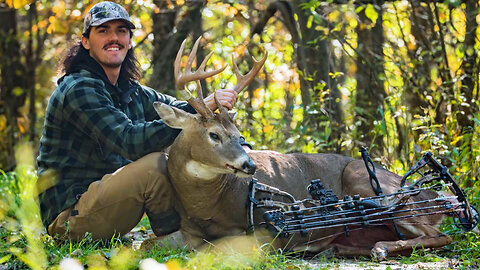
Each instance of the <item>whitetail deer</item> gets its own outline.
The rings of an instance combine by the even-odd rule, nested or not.
[[[298,199],[310,196],[305,187],[314,179],[319,179],[339,197],[358,194],[362,197],[375,196],[369,182],[369,177],[363,161],[336,154],[283,154],[272,151],[245,151],[241,144],[241,135],[225,108],[217,102],[219,113],[212,112],[203,104],[199,80],[220,72],[224,69],[208,72],[204,69],[210,55],[203,62],[195,73],[191,73],[191,67],[199,41],[198,39],[189,55],[184,74],[180,73],[180,64],[185,42],[181,46],[175,62],[175,76],[178,88],[185,95],[190,95],[183,87],[189,82],[197,81],[197,98],[190,97],[188,101],[199,114],[192,114],[161,103],[155,103],[154,106],[163,121],[172,128],[183,129],[171,147],[168,162],[168,171],[179,201],[179,211],[182,217],[181,230],[184,243],[191,248],[196,248],[208,241],[227,236],[244,234],[248,228],[247,208],[250,178],[255,177],[258,181],[288,192]],[[331,248],[338,255],[372,255],[380,257],[411,251],[415,246],[432,247],[441,247],[451,242],[450,237],[441,233],[436,227],[443,218],[439,215],[418,216],[414,223],[400,220],[396,224],[407,240],[399,240],[392,225],[372,226],[359,230],[352,230],[347,238],[341,227],[309,231],[305,236],[297,235],[284,239],[276,239],[276,246],[287,247],[296,250],[305,250],[316,252]],[[384,193],[394,193],[400,185],[401,177],[377,166],[377,176],[380,180]],[[240,74],[233,58],[233,68],[237,78],[235,89],[239,92],[253,80],[265,61],[266,56],[260,61],[254,61],[254,68],[245,77]],[[425,191],[409,200],[420,200],[436,197],[432,191]],[[257,215],[255,225],[261,221]]]

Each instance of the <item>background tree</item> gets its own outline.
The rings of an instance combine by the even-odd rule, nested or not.
[[[20,129],[17,123],[17,119],[21,114],[18,109],[24,105],[27,94],[25,90],[25,80],[22,79],[22,71],[24,67],[20,61],[19,42],[17,39],[17,27],[16,10],[4,4],[0,6],[0,64],[1,69],[0,93],[1,97],[0,110],[0,122],[2,141],[0,161],[0,166],[6,170],[12,170],[15,164],[14,155],[14,147],[16,142],[19,138]]]
[[[180,44],[186,37],[190,45],[199,35],[203,37],[198,59],[204,58],[204,51],[215,51],[207,66],[215,69],[231,62],[231,53],[235,54],[241,73],[251,68],[251,56],[261,58],[268,51],[269,57],[257,79],[239,97],[237,123],[245,137],[259,149],[267,148],[285,152],[338,152],[358,157],[358,145],[370,146],[375,160],[402,173],[422,151],[431,150],[449,167],[461,173],[463,182],[476,187],[480,165],[479,154],[478,71],[479,36],[476,19],[479,13],[478,1],[382,1],[378,0],[344,1],[340,0],[278,1],[255,0],[249,1],[202,1],[118,0],[128,10],[137,27],[132,41],[145,75],[141,82],[165,93],[176,95],[172,64]],[[84,14],[95,3],[90,1],[58,0],[50,1],[2,0],[0,22],[0,66],[0,139],[2,148],[0,166],[8,170],[14,166],[13,155],[14,144],[22,140],[31,140],[37,145],[46,103],[58,77],[54,63],[58,63],[66,48],[78,40]],[[230,67],[220,75],[202,82],[204,91],[233,86],[236,80]]]
[[[154,2],[156,6],[152,15],[154,36],[152,58],[153,72],[149,81],[149,85],[154,88],[171,95],[176,96],[173,68],[173,64],[179,47],[188,34],[198,37],[201,30],[202,21],[201,12],[204,5],[204,1],[190,1],[183,5],[177,5],[172,2],[160,0]],[[199,58],[203,56],[201,47],[198,54]]]
[[[358,124],[357,134],[360,141],[366,146],[373,146],[377,152],[383,149],[382,137],[378,137],[379,133],[375,131],[375,122],[383,123],[383,113],[384,109],[383,102],[386,96],[383,83],[385,77],[384,72],[383,45],[384,41],[383,34],[383,8],[381,5],[384,1],[373,1],[376,3],[357,7],[358,23],[356,28],[357,38],[357,50],[356,63],[357,69],[356,76],[355,111],[355,120]]]

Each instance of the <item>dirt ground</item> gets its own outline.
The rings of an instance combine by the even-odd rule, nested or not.
[[[330,263],[326,262],[318,263],[311,261],[306,262],[305,269],[328,269],[351,270],[363,269],[378,270],[407,270],[420,269],[424,270],[437,269],[461,269],[457,260],[447,259],[442,261],[436,262],[420,262],[413,264],[403,264],[396,260],[388,260],[383,262],[377,263],[365,261],[364,262],[351,260],[340,260],[335,263]],[[478,269],[478,266],[473,268],[465,268],[468,269]]]

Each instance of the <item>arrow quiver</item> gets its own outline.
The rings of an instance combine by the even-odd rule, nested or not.
[[[346,196],[342,199],[338,198],[331,189],[326,189],[320,179],[313,180],[307,189],[311,197],[298,201],[289,193],[265,184],[259,183],[257,179],[252,179],[249,186],[248,203],[248,224],[251,231],[258,226],[266,227],[270,232],[278,237],[287,237],[296,233],[306,236],[310,231],[333,228],[342,228],[347,237],[352,229],[358,229],[376,225],[393,226],[399,238],[403,238],[395,223],[396,220],[412,219],[423,216],[445,214],[453,216],[453,221],[456,226],[466,231],[470,231],[476,227],[480,219],[478,211],[472,206],[468,202],[464,192],[448,172],[447,168],[434,159],[429,151],[402,177],[401,187],[391,194],[380,193],[376,196],[363,198],[358,195]],[[424,190],[439,191],[443,189],[449,189],[453,195],[413,201],[409,199]],[[255,223],[255,214],[263,213],[263,221]],[[413,183],[405,187],[407,180]],[[380,187],[379,182],[376,187]]]

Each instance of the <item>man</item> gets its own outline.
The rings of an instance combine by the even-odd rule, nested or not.
[[[146,212],[155,235],[160,236],[178,230],[180,219],[174,208],[174,198],[166,167],[166,156],[160,152],[171,144],[180,131],[167,126],[160,120],[152,105],[154,101],[160,101],[190,112],[196,112],[187,103],[159,93],[138,83],[141,73],[132,49],[132,31],[135,27],[124,8],[112,2],[101,2],[91,8],[85,18],[81,41],[70,49],[63,63],[64,76],[60,80],[48,103],[37,162],[40,180],[46,171],[54,170],[58,176],[56,183],[39,195],[42,220],[49,234],[65,239],[80,239],[88,231],[94,239],[110,239],[113,235],[124,234],[132,229]],[[216,91],[217,97],[222,105],[231,110],[238,96],[234,90],[223,90]],[[212,95],[204,99],[208,107],[214,111],[217,107]]]

